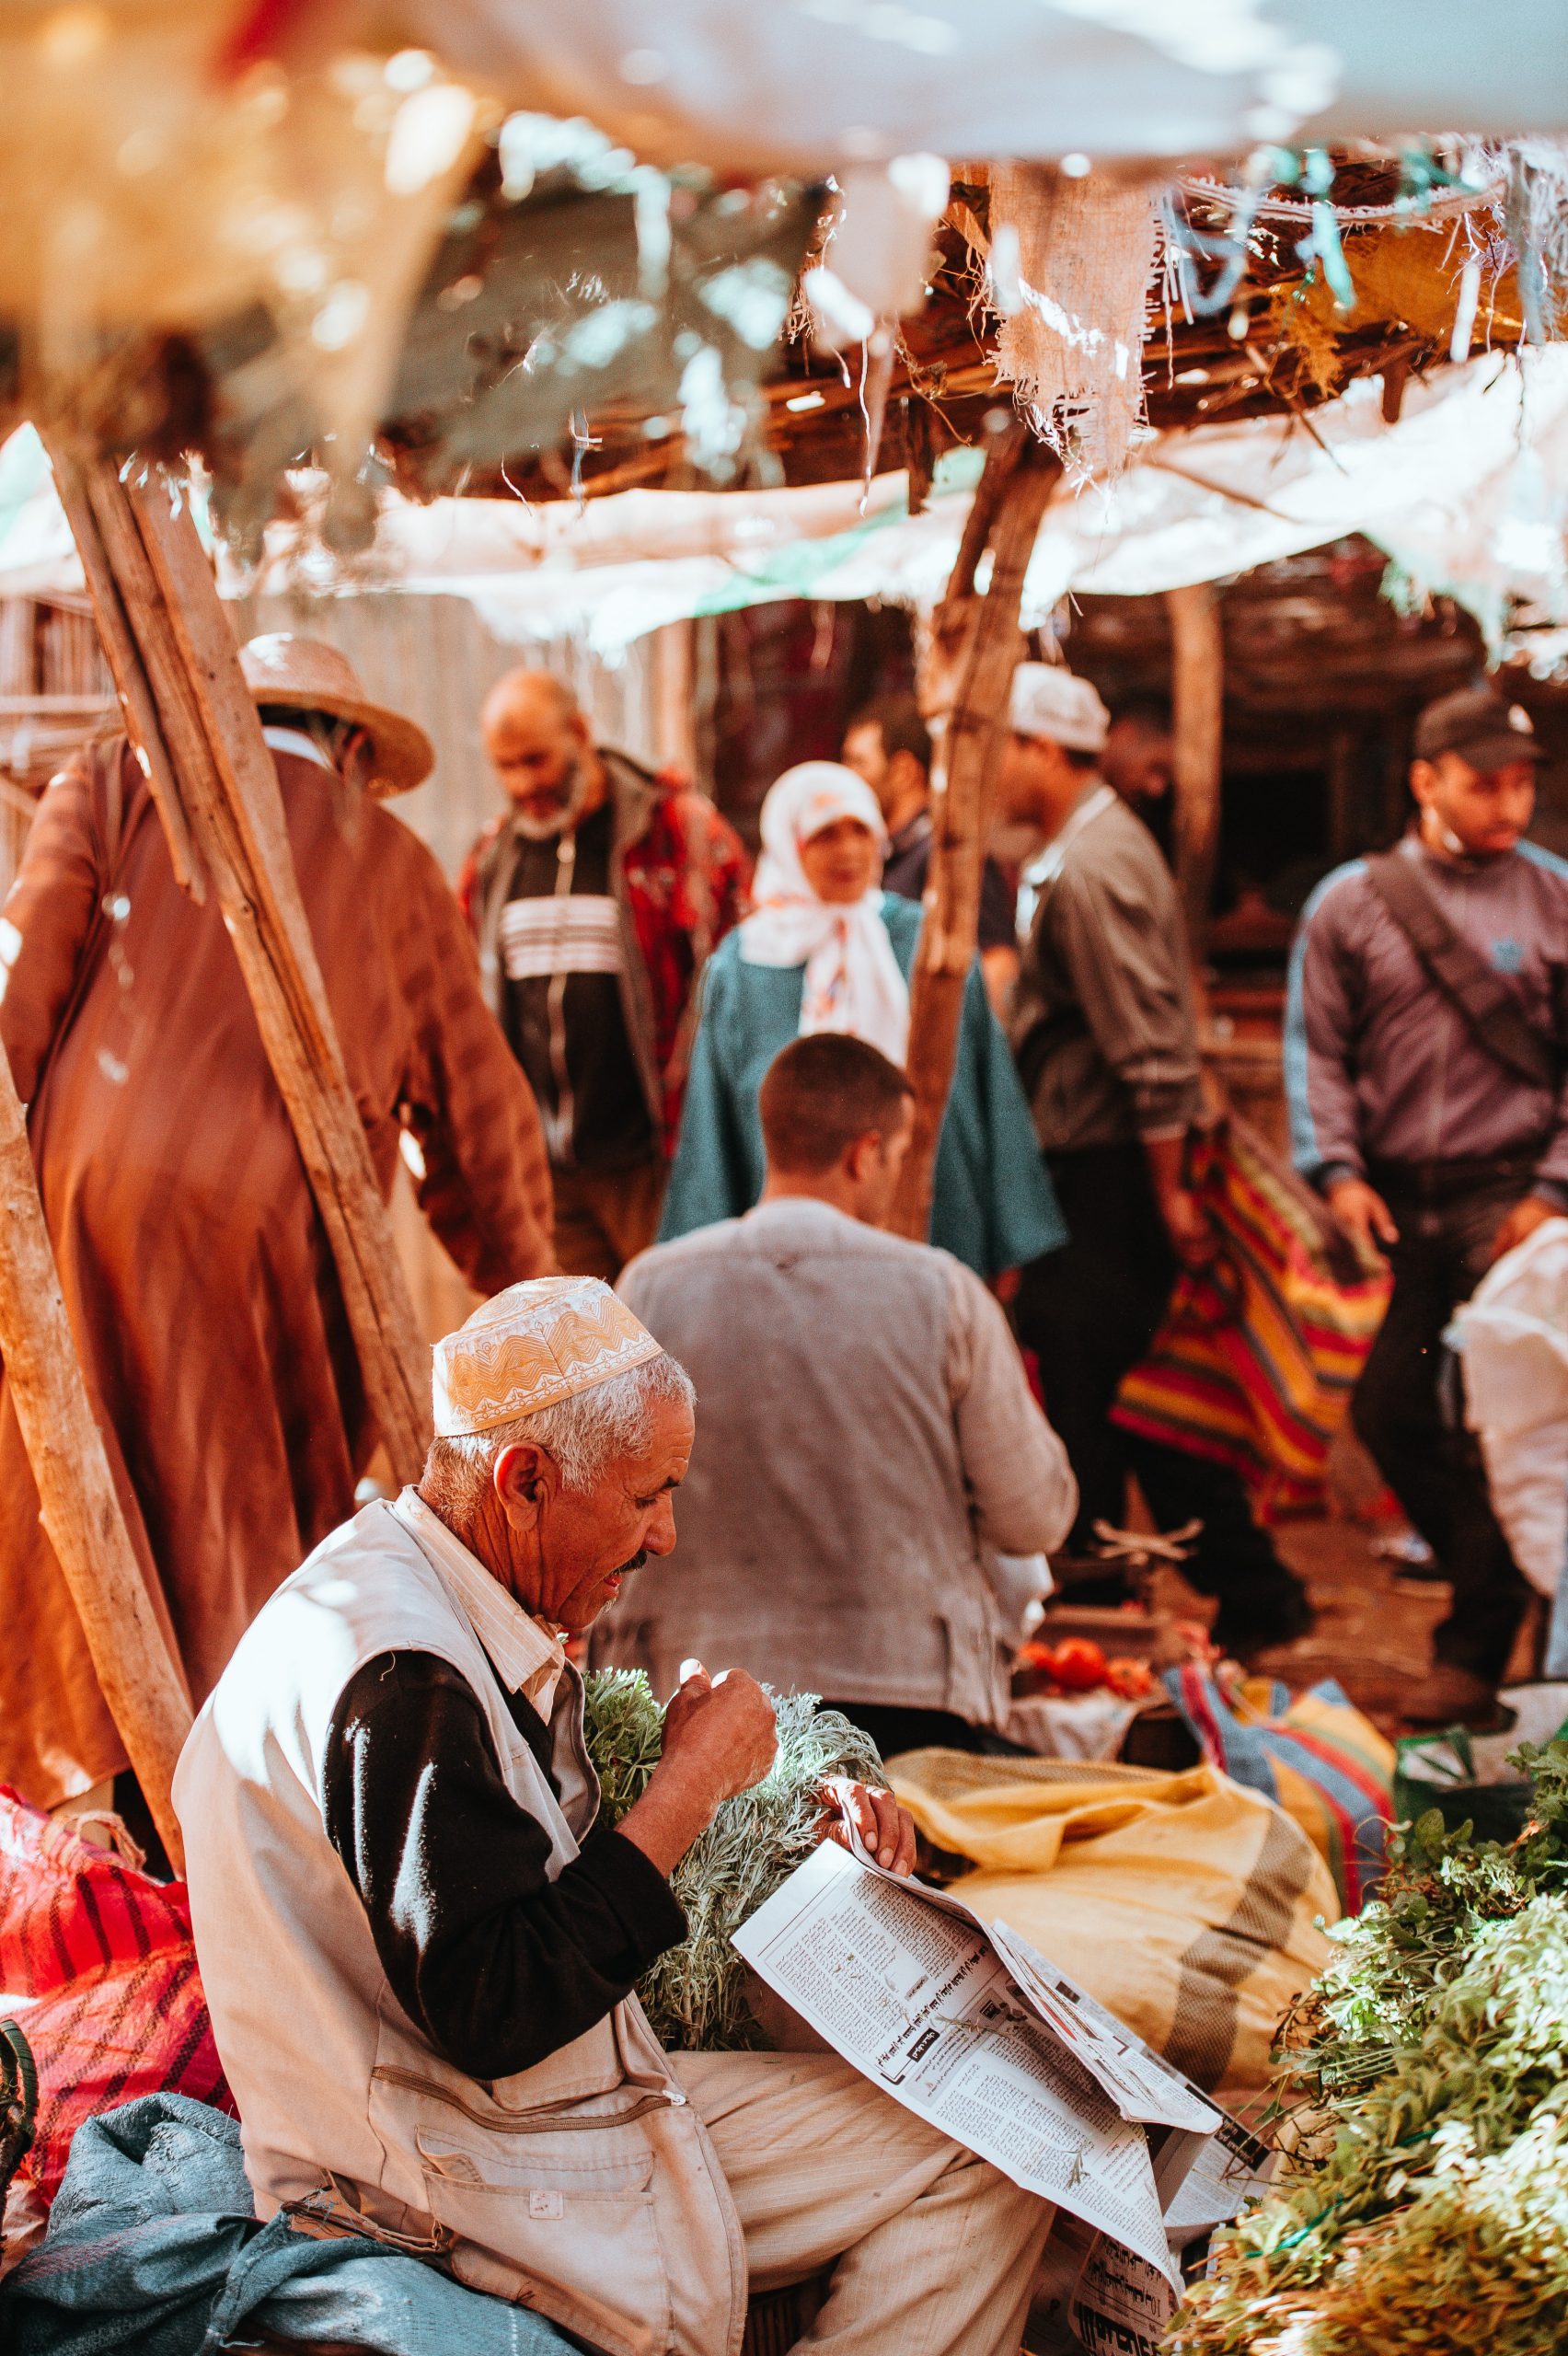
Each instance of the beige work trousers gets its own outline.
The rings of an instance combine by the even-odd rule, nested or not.
[[[670,2053],[668,2061],[713,2139],[743,2227],[752,2288],[760,2292],[807,2280],[836,2260],[828,2298],[799,2346],[817,2356],[1016,2356],[1053,2207],[938,2132],[834,2055],[774,2053]]]

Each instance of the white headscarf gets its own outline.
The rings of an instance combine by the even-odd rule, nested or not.
[[[874,886],[854,904],[825,904],[813,892],[801,861],[801,847],[828,826],[848,817],[867,826],[885,851],[887,833],[874,794],[854,772],[836,762],[813,761],[795,766],[778,779],[763,802],[760,821],[763,849],[755,882],[755,912],[740,928],[739,952],[744,963],[774,967],[805,966],[800,1033],[839,1032],[860,1037],[902,1068],[908,1045],[909,995],[882,914],[882,893]]]

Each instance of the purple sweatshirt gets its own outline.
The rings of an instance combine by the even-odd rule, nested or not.
[[[1407,1165],[1539,1153],[1538,1178],[1568,1206],[1568,1090],[1535,1089],[1507,1070],[1478,1042],[1458,1012],[1427,976],[1408,939],[1376,891],[1361,860],[1327,876],[1306,905],[1292,953],[1285,1037],[1285,1068],[1293,1160],[1320,1185],[1343,1173],[1364,1175],[1368,1161]],[[1434,857],[1412,833],[1401,842],[1453,926],[1516,991],[1523,1013],[1542,1037],[1568,1044],[1568,864],[1528,841],[1501,857],[1465,866]]]

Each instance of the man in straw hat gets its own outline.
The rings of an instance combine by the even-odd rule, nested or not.
[[[676,1542],[673,1501],[694,1445],[690,1380],[601,1281],[556,1277],[512,1288],[435,1348],[435,1438],[420,1487],[368,1507],[325,1542],[259,1614],[196,1725],[176,1775],[199,1960],[260,2212],[297,2202],[312,2217],[442,2257],[460,2281],[525,2305],[609,2356],[736,2356],[749,2287],[801,2281],[838,2260],[811,2345],[854,2355],[993,2356],[1016,2348],[1050,2211],[826,2053],[664,2053],[628,1991],[686,1926],[666,1878],[726,1797],[761,1779],[776,1750],[772,1709],[749,1676],[688,1666],[666,1717],[663,1753],[640,1800],[608,1831],[584,1746],[582,1682],[562,1645]],[[894,1870],[909,1869],[913,1827],[890,1795],[853,1786],[842,1801],[870,1847]]]
[[[123,736],[76,758],[46,791],[0,926],[0,1032],[24,1101],[43,1201],[79,1355],[131,1530],[197,1702],[210,1690],[245,1626],[280,1581],[347,1511],[375,1441],[337,1273],[214,894],[200,907],[179,890],[144,778]],[[432,854],[381,803],[429,773],[432,748],[413,722],[370,701],[344,657],[306,639],[258,639],[241,658],[276,762],[294,862],[352,1089],[383,1189],[389,1194],[401,1135],[418,1143],[425,1213],[470,1280],[485,1290],[549,1265],[548,1172],[530,1092],[481,998],[472,944]],[[0,1582],[8,1606],[0,1692],[0,1777],[46,1806],[82,1793],[125,1763],[39,1509],[12,1403],[0,1388]]]

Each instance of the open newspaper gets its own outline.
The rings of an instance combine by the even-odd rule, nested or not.
[[[844,2059],[932,2125],[1128,2252],[1160,2283],[1171,2311],[1181,2292],[1180,2240],[1167,2224],[1201,2155],[1215,2174],[1210,2148],[1226,2115],[1026,1941],[999,1922],[987,1926],[956,1898],[887,1873],[854,1841],[854,1854],[824,1843],[733,1936],[745,1961]],[[1194,2183],[1193,2214],[1214,2206],[1215,2188]],[[1234,2213],[1241,2190],[1216,2214]],[[1227,2163],[1216,2181],[1235,2174]]]

